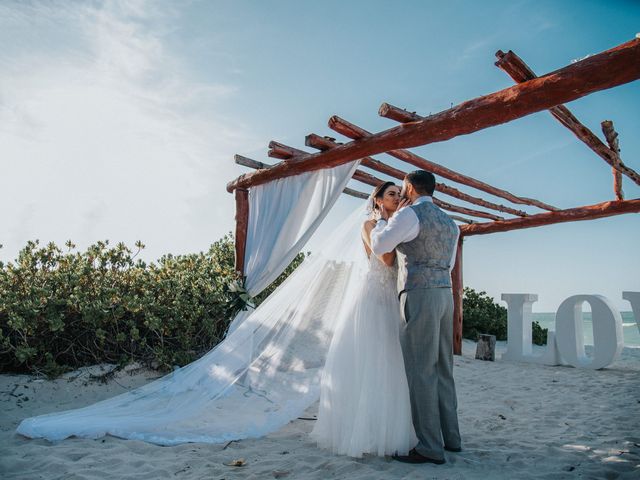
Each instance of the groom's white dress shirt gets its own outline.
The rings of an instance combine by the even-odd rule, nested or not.
[[[372,230],[370,235],[372,252],[376,255],[381,255],[393,251],[398,244],[408,242],[414,239],[418,236],[420,227],[418,218],[413,209],[406,207],[392,215],[387,223],[385,219],[380,219]],[[432,202],[432,197],[428,196],[421,196],[415,200],[412,205],[418,205],[425,202]]]

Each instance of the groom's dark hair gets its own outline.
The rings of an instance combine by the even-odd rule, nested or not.
[[[423,170],[417,170],[409,173],[405,176],[405,180],[413,186],[417,193],[424,195],[432,196],[434,192],[436,183],[435,176],[430,172]]]

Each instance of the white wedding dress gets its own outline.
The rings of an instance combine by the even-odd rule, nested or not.
[[[337,328],[330,346],[322,376],[318,420],[311,434],[320,447],[328,449],[335,453],[361,458],[363,454],[385,455],[406,454],[417,442],[411,417],[409,392],[399,338],[401,319],[396,289],[397,267],[387,267],[376,255],[371,254],[366,279],[362,284],[348,316]]]

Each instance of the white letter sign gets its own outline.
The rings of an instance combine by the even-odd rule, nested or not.
[[[547,344],[548,346],[543,355],[538,355],[534,356],[532,353],[532,305],[539,297],[535,294],[502,294],[501,299],[507,303],[507,323],[508,333],[507,350],[502,356],[503,359],[533,363],[539,363],[549,365],[556,365],[560,364],[557,348],[555,346],[554,333],[549,331],[547,337]]]
[[[619,355],[623,348],[622,325],[622,319],[620,314],[610,301],[601,295],[576,295],[566,299],[559,307],[556,316],[556,341],[562,359],[574,366],[592,369],[598,369],[603,368],[612,363]],[[590,303],[592,313],[594,348],[593,358],[591,359],[585,354],[582,313],[582,302]]]

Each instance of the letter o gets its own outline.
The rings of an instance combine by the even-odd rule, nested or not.
[[[600,295],[575,295],[564,300],[557,310],[556,317],[556,339],[559,352],[564,360],[575,367],[594,369],[604,368],[616,360],[623,348],[622,321],[620,313],[608,299]],[[582,307],[583,302],[589,303],[592,311],[594,346],[593,358],[589,358],[585,353],[584,346]]]

